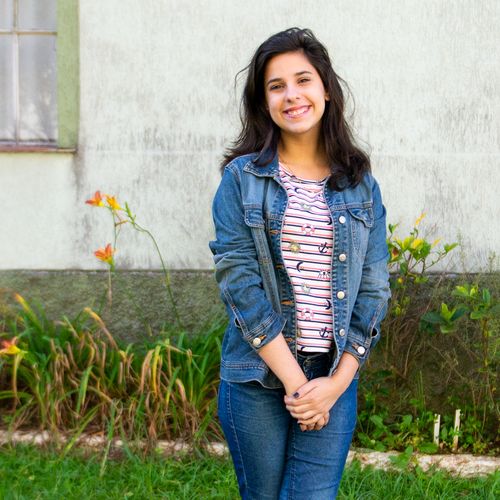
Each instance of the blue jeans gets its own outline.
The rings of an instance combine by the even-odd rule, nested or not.
[[[266,389],[258,382],[233,383],[221,380],[218,395],[218,414],[232,458],[242,499],[302,500],[335,500],[356,422],[357,402],[357,377],[348,388],[331,409],[329,423],[319,431],[301,431],[296,419],[291,416],[284,404],[285,389]],[[327,375],[331,358],[327,354],[307,356],[298,355],[298,360],[308,380]]]

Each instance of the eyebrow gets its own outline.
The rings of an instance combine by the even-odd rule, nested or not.
[[[305,71],[296,72],[294,76],[300,76],[304,74],[308,74],[312,75],[312,72],[307,70],[303,70]],[[277,77],[277,78],[270,79],[266,84],[266,85],[270,85],[269,84],[277,81],[281,81],[282,79],[281,77]]]

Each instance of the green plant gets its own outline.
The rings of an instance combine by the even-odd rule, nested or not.
[[[221,433],[215,418],[215,397],[220,354],[220,341],[226,320],[220,319],[204,325],[203,335],[189,337],[181,332],[177,336],[163,331],[156,342],[140,345],[130,344],[126,346],[115,340],[98,314],[87,307],[72,321],[65,317],[62,321],[49,321],[41,308],[32,307],[22,297],[16,295],[21,308],[14,320],[7,322],[8,344],[0,353],[0,405],[4,422],[13,430],[22,426],[36,427],[54,432],[69,431],[77,438],[84,430],[106,429],[111,434],[119,433],[131,441],[146,439],[151,447],[158,438],[173,439],[180,437],[200,442],[210,436],[220,437]],[[74,441],[68,444],[68,450],[73,446]]]
[[[118,238],[124,225],[129,225],[135,230],[147,236],[152,242],[159,257],[164,278],[164,282],[168,300],[172,308],[174,315],[177,327],[182,329],[182,324],[171,285],[171,277],[157,242],[151,231],[145,228],[137,222],[137,216],[133,214],[127,202],[125,202],[125,209],[120,205],[115,196],[102,194],[99,190],[95,192],[94,197],[86,201],[85,203],[95,207],[102,207],[108,210],[111,215],[113,222],[113,244],[109,243],[103,248],[100,248],[94,252],[95,256],[100,260],[108,264],[108,286],[107,290],[108,306],[111,307],[112,299],[112,277],[115,271],[115,256]]]
[[[390,281],[392,296],[388,314],[382,325],[385,339],[384,359],[385,365],[401,378],[406,379],[409,371],[409,365],[417,345],[414,333],[417,328],[421,316],[431,305],[432,301],[431,286],[421,290],[424,285],[429,285],[429,270],[445,259],[452,250],[457,247],[457,243],[439,245],[439,238],[431,243],[421,234],[420,225],[426,214],[422,214],[416,221],[409,235],[402,239],[396,236],[397,224],[389,224],[389,234],[387,242],[390,257],[389,262],[389,269],[391,273]],[[438,288],[442,277],[438,275],[433,281],[432,286]],[[429,296],[422,302],[415,299],[422,290],[421,297]],[[406,346],[405,350],[401,351],[402,345]]]
[[[470,389],[473,401],[473,408],[476,419],[478,408],[482,414],[482,422],[484,427],[487,419],[488,410],[493,411],[497,418],[500,419],[500,410],[496,396],[497,388],[497,375],[499,336],[500,303],[497,298],[492,296],[489,289],[481,287],[477,284],[465,284],[456,287],[452,294],[455,299],[452,304],[442,303],[440,309],[427,312],[421,319],[421,329],[433,332],[437,331],[449,337],[451,342],[461,345],[475,362],[475,373],[482,379],[482,384],[478,384],[476,380],[472,384],[469,377],[461,372],[457,367],[451,366],[457,376],[465,382]],[[467,322],[473,323],[477,326],[478,338],[473,342],[466,342],[463,335],[466,330],[463,326]],[[471,343],[473,350],[469,347]]]

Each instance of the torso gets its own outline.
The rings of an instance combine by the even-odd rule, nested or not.
[[[305,352],[329,352],[332,342],[331,271],[333,243],[333,229],[331,215],[323,195],[323,189],[328,177],[320,180],[303,179],[293,174],[280,162],[279,174],[288,194],[288,204],[283,223],[281,246],[284,263],[294,291],[298,332],[297,337],[297,350]]]

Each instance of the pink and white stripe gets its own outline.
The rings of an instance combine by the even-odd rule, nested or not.
[[[308,352],[328,352],[331,346],[333,335],[331,292],[331,274],[333,239],[333,227],[329,209],[324,199],[323,190],[326,179],[319,181],[302,179],[287,171],[285,166],[280,163],[280,177],[286,189],[288,197],[288,205],[285,213],[281,238],[281,245],[285,266],[293,287],[296,301],[296,315],[298,327],[297,350]]]

